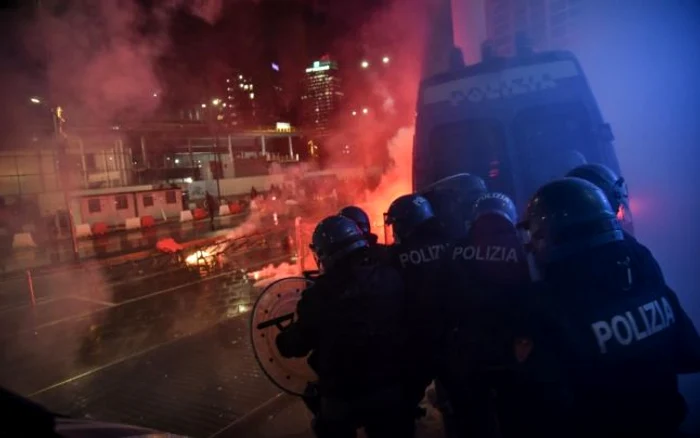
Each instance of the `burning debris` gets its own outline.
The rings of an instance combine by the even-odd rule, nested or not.
[[[266,286],[275,281],[283,278],[292,277],[299,277],[301,273],[297,264],[282,263],[278,265],[270,264],[257,271],[249,272],[247,275],[249,279],[253,282],[253,286],[261,288]]]

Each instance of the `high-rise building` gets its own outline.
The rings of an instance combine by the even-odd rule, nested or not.
[[[515,54],[515,36],[522,33],[529,37],[534,47],[539,50],[546,50],[568,48],[574,43],[581,29],[583,18],[587,8],[594,2],[581,0],[485,0],[486,31],[487,37],[493,44],[496,54],[504,56]]]
[[[280,65],[274,62],[272,62],[255,75],[256,92],[255,90],[256,121],[260,127],[274,127],[278,121],[288,121],[283,102],[283,93],[280,74]]]
[[[329,124],[337,113],[340,101],[343,96],[336,63],[326,58],[315,62],[305,70],[305,80],[302,98],[302,126],[323,135],[329,128]]]
[[[258,107],[256,99],[256,88],[251,78],[239,72],[235,72],[226,78],[225,93],[221,103],[221,109],[218,118],[223,124],[231,127],[244,128],[255,127],[259,124],[257,111]]]

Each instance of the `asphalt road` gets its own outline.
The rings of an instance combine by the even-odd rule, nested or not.
[[[207,248],[218,255],[211,266],[188,267],[171,257],[153,258],[98,270],[70,269],[32,278],[36,304],[31,306],[26,279],[12,279],[0,285],[0,385],[33,399],[55,411],[73,416],[135,424],[196,437],[209,437],[226,428],[279,393],[258,370],[248,343],[247,315],[258,291],[248,279],[248,272],[275,262],[289,261],[292,251],[285,243],[286,234],[277,232],[253,236],[229,245]]]
[[[245,213],[215,218],[216,231],[211,231],[209,220],[202,220],[195,222],[177,223],[164,223],[148,229],[129,231],[118,231],[102,236],[97,236],[90,238],[82,238],[77,240],[79,256],[82,261],[93,259],[104,259],[140,251],[153,249],[159,239],[170,237],[180,243],[220,234],[224,234],[244,222],[248,216]],[[72,263],[74,259],[73,248],[70,240],[65,237],[54,241],[38,240],[36,248],[17,248],[6,254],[0,254],[0,273],[9,274],[26,269],[46,268],[58,264]]]
[[[259,292],[250,279],[252,272],[270,264],[290,261],[292,251],[287,242],[285,229],[251,236],[222,246],[210,246],[203,248],[219,255],[211,267],[187,267],[182,261],[168,256],[154,257],[99,269],[73,269],[38,275],[32,279],[36,305],[30,305],[27,280],[20,277],[0,283],[0,385],[34,400],[55,412],[75,417],[138,425],[192,437],[221,438],[246,436],[312,438],[309,428],[310,416],[300,400],[280,393],[261,372],[253,356],[248,333],[248,313]]]

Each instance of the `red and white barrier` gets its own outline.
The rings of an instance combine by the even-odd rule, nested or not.
[[[197,220],[203,219],[207,217],[208,215],[207,211],[201,208],[195,208],[193,214],[194,219]]]
[[[150,215],[145,215],[147,216],[142,216],[140,219],[142,229],[143,228],[149,228],[155,226],[155,221],[154,217]]]
[[[238,214],[242,212],[243,210],[242,206],[237,202],[231,202],[233,203],[229,203],[228,207],[231,214]]]
[[[131,218],[126,218],[125,221],[125,228],[127,231],[132,230],[140,229],[141,227],[141,219],[138,217],[135,217]]]
[[[92,229],[90,225],[91,224],[78,224],[75,228],[75,234],[76,238],[80,238],[91,237],[92,235]]]
[[[102,236],[107,234],[109,229],[108,228],[107,224],[103,222],[97,222],[92,225],[92,235],[95,236]]]
[[[13,237],[13,241],[12,245],[13,249],[26,248],[34,248],[37,246],[31,234],[32,233],[23,232],[21,233],[15,233]]]
[[[229,205],[225,204],[223,204],[219,206],[219,216],[226,216],[231,214],[231,212],[229,208]]]
[[[193,216],[191,211],[189,210],[184,210],[180,212],[180,222],[189,222],[193,221]]]

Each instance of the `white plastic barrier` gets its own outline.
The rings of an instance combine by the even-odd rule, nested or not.
[[[125,221],[125,226],[126,230],[130,230],[139,229],[141,226],[141,221],[139,217],[135,217],[137,218],[126,218]]]
[[[93,236],[92,235],[92,230],[90,225],[88,224],[78,224],[75,228],[75,234],[76,238],[80,238]]]
[[[191,211],[189,210],[184,210],[180,212],[180,222],[186,222],[193,221],[193,216]]]
[[[13,239],[13,249],[22,248],[32,248],[37,247],[30,233],[22,232],[24,233],[18,233],[14,234]]]
[[[228,204],[224,204],[219,206],[219,216],[223,216],[230,215],[231,213],[230,209]]]

